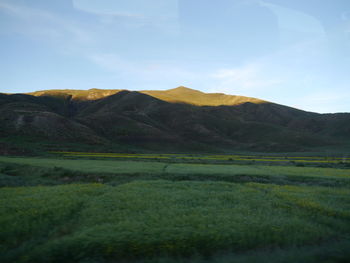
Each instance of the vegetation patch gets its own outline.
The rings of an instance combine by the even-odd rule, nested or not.
[[[246,165],[164,162],[153,160],[105,160],[41,158],[0,157],[0,262],[9,262],[189,262],[347,262],[350,258],[350,177],[348,169],[284,166]]]
[[[167,257],[184,257],[198,254],[209,258],[222,251],[242,253],[249,250],[267,248],[282,249],[322,243],[328,240],[347,240],[350,229],[348,207],[350,193],[348,189],[335,189],[320,187],[304,187],[300,186],[286,187],[253,183],[244,185],[232,183],[192,182],[161,181],[137,181],[116,187],[97,184],[15,188],[3,188],[0,193],[1,197],[1,221],[2,229],[0,235],[2,241],[1,252],[2,262],[81,262],[98,257],[100,261],[115,260],[127,260],[132,261],[142,258]],[[332,197],[326,201],[325,195]]]

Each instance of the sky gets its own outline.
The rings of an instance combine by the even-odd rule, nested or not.
[[[309,111],[324,113],[350,112],[350,0],[143,0],[0,0],[0,93],[18,93],[52,89],[93,89],[164,90],[184,86],[205,92],[216,92],[254,97]]]

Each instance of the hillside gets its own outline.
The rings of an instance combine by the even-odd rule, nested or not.
[[[200,106],[216,106],[225,105],[230,106],[237,105],[248,102],[257,103],[262,103],[267,102],[259,99],[241,96],[228,95],[220,93],[205,93],[195,90],[184,87],[178,87],[178,88],[167,90],[153,90],[139,91],[139,92],[159,99],[165,101],[172,103],[183,103]],[[109,90],[91,89],[89,90],[50,90],[38,91],[27,94],[39,97],[37,96],[64,97],[71,96],[73,100],[79,100],[84,101],[95,100],[99,99],[116,94],[123,91],[119,89],[113,90]]]
[[[181,151],[229,151],[238,150],[261,151],[311,151],[316,148],[339,147],[343,148],[350,142],[350,114],[320,114],[308,112],[253,98],[220,94],[210,94],[182,87],[174,89],[162,91],[146,91],[136,92],[124,90],[55,90],[41,91],[28,94],[0,94],[0,135],[2,148],[18,148],[39,143],[43,149],[62,149],[78,147],[93,151],[97,150],[120,151],[130,149],[136,150]]]
[[[264,103],[265,101],[254,98],[239,96],[228,95],[220,93],[205,93],[195,90],[184,87],[178,87],[178,88],[162,91],[157,90],[145,91],[140,92],[159,99],[165,101],[173,103],[183,103],[200,106],[219,106],[223,105],[230,106],[239,105],[248,102],[259,104],[260,103]]]

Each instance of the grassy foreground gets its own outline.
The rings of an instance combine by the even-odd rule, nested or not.
[[[263,166],[174,164],[150,162],[87,160],[68,160],[29,158],[0,158],[0,195],[0,262],[199,262],[348,262],[350,258],[350,204],[349,169]]]
[[[115,187],[98,184],[57,186],[53,187],[6,188],[1,190],[1,239],[3,243],[1,247],[2,260],[6,262],[76,262],[83,259],[106,260],[135,259],[139,257],[162,256],[186,256],[198,254],[209,256],[213,253],[225,250],[242,252],[250,249],[298,246],[323,243],[330,239],[336,241],[346,239],[350,230],[350,191],[346,189],[331,189],[319,187],[280,186],[251,183],[244,185],[229,183],[152,181],[144,182],[139,181]]]

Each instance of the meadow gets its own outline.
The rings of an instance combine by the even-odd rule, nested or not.
[[[154,159],[166,161],[194,162],[198,161],[207,162],[222,162],[224,163],[228,161],[243,164],[255,162],[258,163],[265,163],[282,164],[295,163],[312,165],[315,164],[350,164],[350,158],[345,155],[331,156],[327,155],[323,156],[296,156],[287,154],[281,155],[250,155],[238,154],[234,155],[230,154],[213,155],[207,154],[149,154],[111,153],[102,153],[80,152],[50,152],[64,157],[71,157],[100,158],[107,159],[105,158],[120,159],[130,159],[134,160],[141,159]]]
[[[131,157],[112,157],[105,154],[98,156],[81,156],[77,153],[59,153],[59,156],[45,157],[0,157],[0,262],[183,262],[350,262],[350,170],[343,166],[330,168],[318,167],[301,167],[294,165],[275,165],[263,163],[244,164],[215,162],[211,159],[197,161],[199,156],[179,155],[163,155],[163,159],[156,155],[138,155]],[[321,160],[325,157],[304,157],[304,160]],[[187,158],[196,158],[189,162]]]

